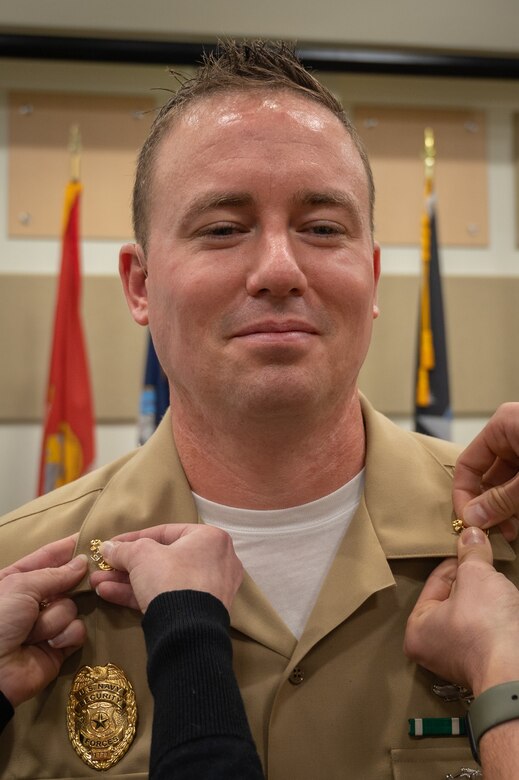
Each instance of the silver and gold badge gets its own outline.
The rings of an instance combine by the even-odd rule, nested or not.
[[[82,667],[74,678],[69,696],[67,711],[67,723],[69,738],[75,751],[86,764],[97,770],[106,770],[118,762],[127,752],[135,736],[137,717],[137,709],[134,691],[130,682],[122,670],[112,663],[105,666]]]

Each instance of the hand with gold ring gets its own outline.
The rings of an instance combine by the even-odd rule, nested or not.
[[[57,675],[65,658],[83,644],[85,637],[85,630],[82,622],[76,618],[77,610],[73,601],[64,595],[82,579],[88,569],[86,556],[73,557],[76,535],[47,545],[0,571],[0,690],[13,707],[30,698],[49,684]]]

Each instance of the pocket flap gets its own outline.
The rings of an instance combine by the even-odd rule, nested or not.
[[[468,747],[436,747],[420,748],[412,749],[395,749],[391,750],[392,767],[394,780],[445,780],[446,776],[450,774],[455,777],[462,768],[477,770],[481,769],[474,760]]]

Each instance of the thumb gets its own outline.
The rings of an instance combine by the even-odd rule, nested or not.
[[[484,531],[476,527],[467,527],[462,532],[458,541],[458,563],[460,564],[467,560],[480,561],[491,564],[493,563],[493,555],[491,546],[489,540]]]
[[[121,542],[115,539],[109,539],[101,545],[99,551],[107,563],[115,569],[130,574],[135,567],[144,560],[148,559],[151,552],[158,544],[152,539],[139,538],[132,542]]]
[[[133,551],[136,542],[127,542],[112,540],[108,540],[103,542],[100,548],[100,552],[106,562],[115,569],[119,571],[130,573],[132,566]]]
[[[515,477],[507,482],[488,489],[483,493],[467,503],[463,511],[463,517],[466,523],[484,528],[491,526],[497,521],[501,521],[516,515],[516,509],[519,504],[519,478]]]
[[[16,592],[28,594],[37,601],[41,601],[58,596],[65,593],[76,585],[80,581],[87,571],[87,559],[85,555],[79,555],[64,565],[53,568],[47,568],[31,571],[13,573],[11,577],[5,580],[9,586],[9,592]]]

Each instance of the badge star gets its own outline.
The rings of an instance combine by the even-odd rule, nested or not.
[[[106,722],[108,721],[108,717],[105,713],[99,712],[92,718],[92,722],[96,729],[102,729],[106,727]]]

